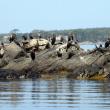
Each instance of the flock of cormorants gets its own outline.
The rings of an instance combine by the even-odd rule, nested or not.
[[[70,34],[68,37],[68,39],[66,49],[66,53],[70,47],[71,47],[73,42],[76,44],[78,44],[77,40],[76,39],[74,34]],[[13,34],[9,37],[9,41],[10,43],[13,42],[20,47],[23,47],[21,45],[17,40],[16,34],[15,33]],[[37,49],[38,51],[39,47],[37,44],[35,47],[31,49],[30,54],[30,56],[33,62],[35,59],[35,53]],[[1,43],[0,54],[0,58],[3,58],[5,51],[5,46],[3,42]],[[56,36],[54,33],[51,39],[51,45],[55,45],[56,41]],[[105,46],[103,47],[108,48],[110,44],[110,40],[109,37],[105,43]],[[60,48],[58,52],[57,50],[57,55],[58,57],[62,57],[62,53]],[[46,49],[49,49],[50,48],[50,44],[48,42],[45,46]],[[22,38],[24,41],[27,41],[28,37],[27,39],[27,36],[23,35]],[[70,52],[68,56],[68,59],[72,57],[71,56],[74,54]],[[29,38],[30,39],[34,39],[32,35],[30,33]],[[61,37],[60,42],[63,42],[64,41],[63,37]],[[39,38],[43,37],[41,35],[40,34]],[[102,47],[102,44],[100,44],[100,47]]]

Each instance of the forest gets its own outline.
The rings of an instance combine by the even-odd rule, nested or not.
[[[50,37],[53,35],[51,34],[56,34],[56,36],[60,35],[64,36],[68,36],[69,33],[71,33],[75,34],[76,38],[79,42],[88,41],[94,42],[101,41],[103,42],[104,41],[108,38],[110,37],[110,28],[88,28],[86,29],[76,29],[60,30],[54,30],[50,31],[40,30],[35,29],[28,33],[21,33],[18,29],[14,29],[8,33],[4,33],[0,34],[0,41],[2,41],[4,36],[10,35],[11,33],[15,33],[17,34],[17,38],[20,39],[21,39],[22,36],[25,35],[27,36],[31,33],[33,37],[38,37],[38,33],[39,34],[43,37],[45,38]]]

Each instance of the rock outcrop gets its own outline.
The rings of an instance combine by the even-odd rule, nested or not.
[[[30,55],[28,54],[30,53],[25,53],[25,51],[20,47],[13,43],[6,47],[6,52],[3,58],[4,59],[0,59],[0,79],[12,79],[31,78],[49,78],[64,77],[78,79],[96,79],[100,80],[105,79],[109,79],[110,77],[110,68],[109,70],[110,62],[110,50],[108,47],[107,49],[103,48],[97,48],[88,53],[84,52],[84,50],[73,45],[73,46],[66,51],[66,47],[61,44],[56,45],[51,47],[51,48],[36,52],[36,57],[35,61],[32,61],[30,57],[25,57]],[[57,56],[57,52],[59,49],[59,47],[63,49],[62,52],[62,56],[60,57]]]

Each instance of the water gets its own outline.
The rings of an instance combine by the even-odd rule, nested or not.
[[[95,43],[94,45],[92,44],[86,44],[88,45],[84,44],[79,46],[81,47],[81,48],[85,50],[85,51],[94,49],[95,47]]]
[[[44,110],[110,110],[110,82],[106,81],[94,81],[74,80],[66,79],[46,80],[39,80],[41,79],[34,81],[29,80],[21,81],[20,81],[0,82],[0,110]]]
[[[103,44],[102,45],[104,48],[104,43],[97,43],[95,44],[96,43],[92,44],[81,44],[80,47],[86,51],[88,50],[92,50],[96,48],[96,46],[99,47],[101,45],[99,44]]]

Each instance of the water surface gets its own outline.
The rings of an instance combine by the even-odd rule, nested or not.
[[[79,46],[86,51],[88,50],[92,50],[95,49],[95,44],[84,44]]]
[[[110,82],[106,81],[90,81],[78,80],[62,79],[58,79],[56,80],[42,80],[30,81],[32,80],[18,81],[0,82],[0,110],[110,110]]]

